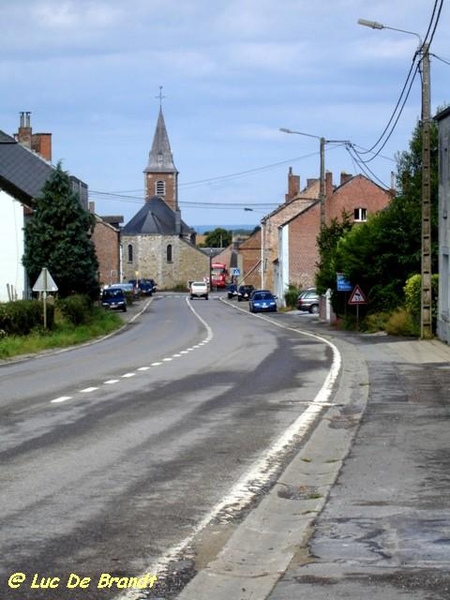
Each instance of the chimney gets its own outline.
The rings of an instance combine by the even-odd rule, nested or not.
[[[326,199],[330,199],[333,193],[333,179],[332,172],[328,171],[327,170],[325,177],[325,195]]]
[[[21,111],[18,132],[14,137],[17,141],[26,147],[42,156],[47,161],[51,162],[52,156],[52,139],[51,141],[52,134],[48,133],[42,133],[32,134],[31,121],[30,117],[31,112]]]
[[[290,167],[288,174],[288,192],[285,196],[285,201],[288,202],[295,198],[299,196],[300,190],[300,178],[298,175],[294,175],[292,171],[292,167]]]
[[[20,121],[17,135],[15,137],[18,142],[31,149],[31,145],[32,133],[30,122],[30,117],[31,113],[22,111],[20,114]]]
[[[341,171],[340,181],[340,185],[344,184],[347,181],[353,177],[352,175],[347,173],[343,171],[342,173]]]
[[[32,135],[32,150],[40,155],[48,161],[51,162],[52,158],[52,133],[39,133]]]

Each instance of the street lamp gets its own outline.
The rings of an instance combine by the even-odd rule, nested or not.
[[[421,338],[432,338],[431,298],[431,201],[430,178],[430,123],[431,119],[430,110],[430,73],[429,44],[423,43],[418,33],[385,25],[371,20],[359,19],[358,24],[375,29],[388,29],[415,36],[419,41],[417,53],[422,55],[422,137],[422,226],[421,249]]]
[[[322,227],[326,225],[325,212],[326,191],[325,188],[325,144],[332,143],[342,143],[349,144],[348,140],[328,140],[323,137],[318,136],[307,133],[296,131],[286,128],[278,128],[281,132],[289,134],[295,134],[318,139],[320,144],[320,180],[319,178],[320,185],[319,189],[320,211],[320,226]]]

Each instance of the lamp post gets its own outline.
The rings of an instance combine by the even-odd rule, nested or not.
[[[278,128],[282,133],[293,134],[314,138],[319,140],[320,158],[320,180],[319,178],[320,185],[319,189],[320,211],[320,224],[321,228],[326,225],[325,203],[326,199],[325,178],[325,145],[331,143],[341,143],[348,144],[349,140],[328,140],[323,137],[310,134],[285,128]]]
[[[375,21],[370,21],[363,19],[359,19],[358,24],[375,29],[388,29],[415,36],[419,41],[417,52],[422,55],[422,82],[421,97],[422,105],[421,109],[422,123],[422,221],[421,244],[421,338],[428,339],[432,337],[431,292],[431,200],[430,177],[430,122],[431,118],[430,111],[430,73],[429,44],[423,43],[419,35],[414,32],[384,25]]]

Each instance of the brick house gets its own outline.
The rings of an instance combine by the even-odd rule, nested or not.
[[[274,270],[278,256],[278,228],[317,199],[319,192],[319,180],[308,180],[307,185],[304,190],[300,191],[300,178],[292,172],[290,167],[288,175],[288,191],[285,196],[285,202],[269,214],[261,219],[261,227],[239,246],[242,279],[246,284],[250,284],[257,288],[274,289]]]
[[[209,255],[195,246],[195,232],[182,220],[178,202],[178,172],[174,163],[161,105],[148,163],[144,171],[146,195],[144,205],[138,212],[124,227],[122,231],[123,257],[123,274],[125,280],[137,278],[155,278],[159,289],[171,289],[182,286],[186,286],[189,280],[203,279],[209,276]]]
[[[277,256],[274,261],[274,278],[271,282],[277,295],[282,299],[289,284],[302,288],[314,287],[316,268],[319,258],[317,239],[320,229],[320,202],[317,197],[314,201],[280,225],[277,232]],[[388,205],[394,192],[386,190],[362,175],[353,176],[345,173],[341,173],[340,184],[334,188],[331,172],[326,174],[325,197],[325,224],[331,223],[332,219],[341,219],[343,211],[348,213],[355,223],[360,223],[366,221],[369,215],[378,212]]]
[[[122,281],[123,277],[122,268],[122,250],[120,224],[124,221],[122,216],[100,216],[95,214],[94,203],[90,202],[89,207],[95,218],[95,226],[92,235],[92,240],[95,246],[97,258],[99,265],[98,280],[101,287]]]

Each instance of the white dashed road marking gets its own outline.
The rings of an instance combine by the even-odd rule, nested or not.
[[[200,343],[186,349],[182,350],[178,353],[174,354],[170,357],[166,357],[157,362],[151,363],[151,366],[142,366],[136,369],[137,372],[145,372],[153,367],[156,367],[172,361],[177,358],[180,358],[196,349],[200,348],[212,340],[213,336],[212,330],[206,321],[194,310],[189,302],[187,302],[190,309],[194,314],[202,323],[206,329],[207,333],[207,337]],[[122,380],[131,378],[135,376],[136,372],[129,372],[120,376],[120,379],[112,379],[104,381],[102,385],[112,385],[118,383]],[[61,403],[73,399],[74,396],[63,396],[51,400],[50,403]],[[90,393],[101,388],[99,387],[89,387],[78,391],[77,393]]]

